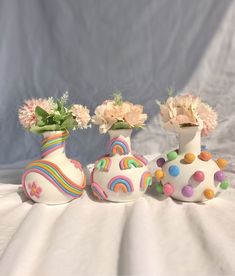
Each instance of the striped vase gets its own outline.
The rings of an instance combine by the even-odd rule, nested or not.
[[[133,154],[131,150],[131,140],[130,138],[132,130],[128,129],[121,129],[119,130],[113,130],[109,131],[110,136],[110,140],[107,145],[106,154],[96,161],[90,178],[91,182],[91,186],[94,196],[100,200],[106,200],[116,202],[122,202],[133,201],[141,197],[152,182],[152,178],[147,166],[147,160],[142,156],[138,154]]]
[[[69,135],[68,131],[52,131],[44,133],[41,145],[41,159],[29,163],[26,167],[22,177],[22,188],[27,197],[33,200],[33,201],[48,204],[61,204],[66,203],[74,199],[82,196],[86,183],[86,178],[81,165],[78,161],[67,158],[65,152],[65,142]]]

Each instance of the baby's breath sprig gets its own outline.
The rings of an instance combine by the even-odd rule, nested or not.
[[[122,92],[120,90],[116,90],[113,95],[114,99],[115,105],[122,105],[123,101]]]

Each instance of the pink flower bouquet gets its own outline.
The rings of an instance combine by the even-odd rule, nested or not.
[[[109,130],[123,129],[140,128],[144,126],[144,123],[147,119],[147,114],[143,113],[143,105],[135,105],[132,103],[127,101],[123,101],[121,94],[114,94],[114,100],[108,100],[104,101],[101,105],[97,106],[95,110],[95,114],[92,118],[92,122],[97,125],[99,125],[99,129],[100,133],[105,133]]]
[[[201,126],[202,130],[202,135],[205,136],[209,135],[217,126],[217,113],[207,104],[201,101],[201,98],[190,94],[186,94],[184,95],[178,95],[174,97],[170,96],[165,103],[158,103],[160,107],[160,112],[163,123],[163,127],[168,130],[175,130],[179,127],[192,126]]]
[[[89,127],[90,118],[89,111],[87,107],[79,104],[75,104],[71,106],[67,106],[68,95],[67,91],[60,99],[56,100],[52,98],[44,99],[34,99],[26,100],[19,110],[19,120],[22,126],[32,132],[40,134],[47,131],[58,131],[72,129],[81,129]]]

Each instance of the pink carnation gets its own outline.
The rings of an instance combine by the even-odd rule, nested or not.
[[[205,103],[201,103],[198,110],[199,116],[200,118],[203,122],[202,136],[206,136],[208,135],[216,128],[217,124],[217,114],[209,105]]]
[[[91,118],[89,114],[89,111],[87,107],[85,106],[80,105],[78,104],[74,104],[71,109],[73,116],[74,116],[77,123],[77,127],[83,129],[81,128],[85,128],[86,129]]]
[[[27,100],[25,101],[23,106],[19,109],[19,120],[23,127],[28,129],[34,125],[36,125],[37,121],[35,113],[35,110],[37,106],[41,107],[43,109],[48,112],[51,112],[53,108],[52,108],[51,104],[47,99],[43,99],[39,98],[40,99],[33,99]]]
[[[185,125],[198,126],[203,124],[202,129],[202,135],[206,136],[214,130],[217,125],[217,114],[208,104],[201,102],[200,97],[195,96],[191,94],[184,95],[178,95],[174,97],[169,97],[165,103],[160,105],[160,112],[165,129],[177,129],[177,127],[184,127]]]
[[[127,123],[130,127],[130,128],[139,127],[143,127],[144,123],[147,119],[147,114],[143,113],[143,106],[139,105],[134,105],[133,103],[126,101],[122,102],[119,106],[114,100],[105,100],[101,105],[97,106],[95,110],[95,114],[92,118],[92,122],[97,125],[99,125],[100,134],[101,133],[105,133],[110,129],[111,129],[114,124],[118,122],[123,122]]]

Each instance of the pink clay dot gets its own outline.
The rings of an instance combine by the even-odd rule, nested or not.
[[[205,176],[203,171],[196,171],[193,175],[193,179],[198,182],[200,182],[204,181],[205,177]]]
[[[174,186],[172,184],[168,183],[166,183],[163,187],[163,191],[166,196],[171,196],[173,194],[174,190]]]

